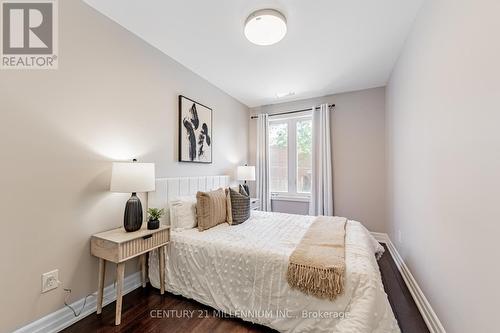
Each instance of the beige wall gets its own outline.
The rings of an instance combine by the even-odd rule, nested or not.
[[[377,88],[298,101],[264,106],[251,109],[252,115],[261,112],[273,113],[306,108],[323,103],[332,103],[336,105],[332,118],[332,137],[334,176],[334,205],[336,215],[344,216],[360,221],[371,231],[385,232],[386,212],[386,167],[385,144],[385,87]],[[295,213],[307,213],[308,205],[300,202],[281,202],[272,204],[280,211],[289,211]],[[255,120],[249,123],[249,151],[251,164],[255,163],[256,146],[256,133]]]
[[[0,332],[7,332],[62,307],[64,295],[62,288],[40,295],[42,273],[58,268],[63,286],[73,290],[71,302],[96,290],[97,260],[90,256],[89,237],[93,233],[120,226],[127,194],[108,193],[111,161],[137,158],[142,161],[156,162],[157,177],[167,176],[233,174],[236,166],[246,162],[247,148],[248,108],[89,7],[76,0],[59,1],[60,35],[60,69],[51,71],[0,71],[0,180],[1,226],[0,243],[2,295],[0,299]],[[181,164],[177,162],[177,94],[184,94],[214,108],[214,163],[210,165]],[[136,262],[126,267],[126,275],[136,270]],[[114,280],[114,267],[110,265],[108,283]]]
[[[387,87],[387,103],[389,199],[390,236],[448,332],[497,332],[500,304],[498,236],[500,232],[499,218],[500,214],[500,110],[499,106],[500,88],[500,3],[495,0],[468,1],[464,0],[426,1]]]

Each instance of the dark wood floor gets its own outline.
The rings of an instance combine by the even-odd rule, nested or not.
[[[188,299],[167,293],[163,298],[156,289],[149,286],[144,289],[140,288],[133,291],[124,297],[122,313],[122,323],[119,327],[114,325],[115,303],[106,306],[100,316],[93,314],[81,320],[63,331],[68,333],[73,332],[79,332],[83,333],[94,332],[104,333],[111,332],[139,332],[143,333],[170,332],[192,332],[249,333],[276,332],[265,327],[249,323],[236,318],[224,318],[214,315],[214,311],[208,307]],[[389,252],[386,247],[386,251],[379,261],[379,265],[384,285],[391,305],[403,333],[425,333],[429,332]],[[189,311],[179,318],[163,312],[155,313],[154,310],[176,310],[175,314],[180,314],[184,311]],[[161,316],[169,316],[169,318],[153,318]]]

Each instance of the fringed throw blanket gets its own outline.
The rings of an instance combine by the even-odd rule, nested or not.
[[[347,219],[340,217],[319,216],[313,222],[296,248],[291,255],[289,260],[287,276],[287,280],[290,287],[311,295],[332,300],[338,295],[343,292],[344,284],[345,260],[345,227]]]

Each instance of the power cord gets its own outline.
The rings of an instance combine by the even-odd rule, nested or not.
[[[70,308],[74,315],[76,317],[80,316],[85,307],[88,297],[93,296],[95,296],[95,293],[88,294],[84,299],[84,302],[79,312],[77,313],[75,309],[70,305],[67,302],[67,300],[70,295],[72,291],[72,290],[68,288],[64,288],[64,291],[67,293],[64,300],[64,305],[69,308]]]
[[[97,296],[97,292],[91,293],[85,296],[83,304],[81,308],[78,312],[67,302],[68,299],[71,294],[72,290],[69,288],[64,288],[63,290],[67,293],[64,299],[64,305],[70,309],[73,313],[75,317],[76,317],[80,316],[84,309],[88,298],[92,296]],[[116,280],[113,285],[114,285],[114,288],[116,288]],[[107,299],[103,297],[103,301],[108,301]]]

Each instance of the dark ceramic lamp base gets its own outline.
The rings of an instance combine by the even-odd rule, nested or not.
[[[249,187],[246,181],[245,181],[243,185],[242,185],[244,189],[245,190],[247,195],[249,196],[250,194]]]
[[[132,195],[128,201],[125,208],[124,221],[124,227],[127,232],[131,232],[136,231],[140,229],[142,225],[143,217],[142,205],[140,200],[137,196],[136,193],[132,193]]]

